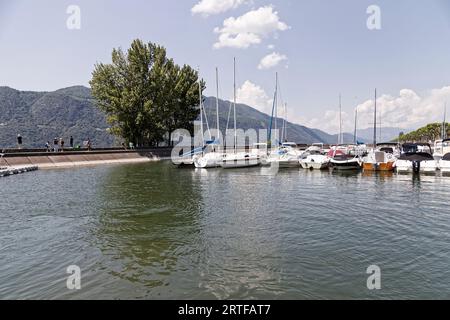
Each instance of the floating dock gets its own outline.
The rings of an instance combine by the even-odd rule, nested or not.
[[[30,172],[38,170],[38,166],[24,166],[22,167],[6,167],[0,168],[0,177],[5,177],[13,175],[20,174],[28,172]]]

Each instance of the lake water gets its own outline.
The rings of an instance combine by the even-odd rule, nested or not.
[[[287,170],[272,176],[267,169],[221,170],[200,171],[174,168],[169,162],[147,164],[41,171],[0,179],[0,299],[389,299],[450,298],[450,177],[431,176],[346,174]],[[72,264],[82,268],[81,290],[71,291],[66,288],[67,268]],[[366,270],[371,265],[380,266],[382,274],[382,290],[368,291]]]

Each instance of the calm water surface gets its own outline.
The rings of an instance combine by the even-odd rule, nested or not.
[[[42,171],[0,179],[0,299],[297,299],[389,299],[450,298],[450,177],[347,174],[287,170],[273,176],[265,169],[199,171],[176,168],[164,163]],[[70,292],[66,287],[66,267],[77,264],[82,270],[82,290]],[[366,269],[374,264],[382,268],[382,291],[368,291]]]

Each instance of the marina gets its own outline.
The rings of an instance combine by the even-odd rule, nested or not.
[[[78,1],[71,3],[0,0],[2,52],[0,83],[0,300],[101,300],[122,301],[145,300],[149,317],[185,319],[253,318],[282,319],[303,313],[308,300],[450,300],[450,126],[446,117],[450,95],[450,41],[450,14],[450,1],[297,1],[204,0],[176,1]],[[313,302],[312,311],[340,310],[320,308]],[[114,303],[123,314],[130,311]]]
[[[9,200],[0,202],[3,222],[0,226],[1,257],[0,276],[2,299],[318,299],[448,299],[450,253],[447,249],[450,245],[448,203],[449,177],[437,175],[399,175],[394,173],[318,171],[295,169],[282,170],[276,176],[264,167],[226,170],[180,170],[167,161],[149,163],[36,171],[13,180],[0,179],[1,196]],[[366,268],[375,263],[383,269],[383,290],[373,292],[366,289]],[[82,290],[69,291],[66,287],[66,267],[73,264],[80,266],[82,273]],[[55,190],[60,190],[55,204]]]

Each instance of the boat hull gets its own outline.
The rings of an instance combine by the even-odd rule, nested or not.
[[[450,173],[450,161],[442,160],[440,160],[439,165],[440,169],[442,173]]]
[[[332,159],[330,162],[331,166],[332,169],[342,171],[359,170],[362,168],[361,163],[358,159],[344,160],[336,160]]]
[[[438,170],[438,166],[436,161],[432,160],[426,161],[416,161],[398,160],[396,163],[396,169],[398,173],[434,173]]]
[[[172,164],[179,167],[189,167],[194,166],[194,161],[191,157],[190,159],[184,158],[179,158],[175,159],[172,159]]]
[[[301,162],[301,165],[303,169],[312,170],[324,170],[328,168],[329,166],[329,162],[322,163],[314,162]]]
[[[321,155],[311,155],[304,159],[300,160],[300,165],[301,163],[302,168],[309,170],[323,170],[328,168],[329,166],[330,161],[328,157]]]
[[[281,168],[300,168],[300,164],[298,160],[281,160],[277,161],[267,161],[266,164],[268,166],[278,165],[280,169]]]
[[[241,156],[236,156],[226,157],[221,161],[220,166],[224,169],[230,169],[243,168],[256,167],[261,165],[261,161],[260,161],[259,157],[253,156]]]
[[[214,154],[208,154],[204,156],[194,158],[194,166],[199,169],[202,169],[217,168],[221,166],[221,162],[223,158],[223,156],[224,155],[212,153]]]
[[[380,171],[384,172],[389,171],[394,171],[395,167],[395,162],[389,162],[385,163],[364,163],[363,166],[364,171]]]

